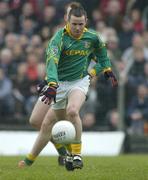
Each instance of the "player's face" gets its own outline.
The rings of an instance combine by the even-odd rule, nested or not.
[[[69,23],[70,31],[72,35],[73,36],[77,38],[80,37],[83,32],[84,29],[86,25],[86,17],[84,16],[78,17],[71,15],[70,20],[69,18]]]

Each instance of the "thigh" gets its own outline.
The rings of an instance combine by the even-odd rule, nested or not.
[[[68,96],[68,102],[67,109],[72,106],[73,107],[79,111],[82,105],[84,104],[86,97],[85,93],[79,89],[75,89],[71,91]]]
[[[34,124],[39,123],[37,124],[41,124],[44,118],[50,107],[49,105],[45,104],[41,101],[38,99],[34,107],[30,118],[30,122]]]

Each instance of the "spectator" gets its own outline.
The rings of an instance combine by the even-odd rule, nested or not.
[[[100,3],[100,8],[103,13],[104,16],[106,16],[108,12],[108,4],[109,4],[111,0],[101,0]],[[126,6],[125,8],[126,4],[126,1],[124,0],[120,0],[118,1],[119,3],[120,11],[123,15],[125,11]]]
[[[132,65],[132,60],[134,63],[134,56],[136,55],[134,55],[137,51],[140,52],[141,50],[141,54],[143,51],[143,57],[147,62],[148,60],[148,49],[145,47],[144,42],[141,35],[136,34],[133,38],[132,42],[132,46],[130,47],[125,51],[124,52],[122,57],[122,61],[123,60],[125,64],[129,64],[130,62]]]
[[[13,81],[13,93],[15,100],[15,115],[14,115],[17,120],[20,118],[21,119],[25,114],[26,116],[25,106],[26,100],[30,95],[30,90],[29,92],[30,86],[30,82],[27,76],[27,64],[25,63],[20,63],[18,66],[16,76],[14,80]]]
[[[115,29],[118,33],[121,29],[122,15],[121,16],[120,2],[116,0],[110,0],[108,4],[107,5],[107,16],[106,14],[105,18],[106,16],[105,21],[107,25],[107,26],[115,28]]]
[[[23,4],[22,8],[22,12],[20,18],[20,24],[22,24],[23,20],[26,19],[31,19],[32,21],[36,21],[37,20],[37,16],[35,14],[32,4],[29,2],[27,2]]]
[[[31,19],[27,18],[29,19],[24,19],[22,20],[22,24],[20,28],[20,34],[26,35],[28,38],[32,38],[30,37],[33,36],[36,32],[37,31],[35,22]]]
[[[97,100],[96,109],[96,125],[99,126],[106,126],[107,124],[107,122],[105,120],[106,115],[109,110],[112,109],[117,108],[117,90],[116,88],[112,89],[110,84],[108,82],[104,81],[104,76],[102,75],[101,74],[97,80],[96,87],[97,97],[96,102]]]
[[[144,70],[145,63],[147,63],[147,48],[144,47],[143,39],[142,39],[141,35],[136,34],[133,39],[133,46],[127,49],[123,54],[122,59],[124,64],[124,68],[123,70],[126,77],[125,76],[126,82],[126,87],[125,85],[126,92],[125,90],[126,96],[126,101],[125,99],[126,106],[124,107],[128,107],[128,105],[131,100],[136,93],[136,88],[139,84],[137,83],[141,81],[140,79],[142,78],[143,80]]]
[[[121,23],[121,25],[122,27],[120,32],[118,32],[119,42],[119,46],[122,51],[126,50],[128,48],[132,45],[132,41],[134,34],[133,24],[131,20],[127,17],[124,17]]]
[[[106,28],[107,28],[106,25],[104,21],[98,21],[95,26],[96,31],[102,36],[103,36],[103,34]]]
[[[6,31],[9,32],[14,32],[16,27],[16,20],[12,14],[11,15],[9,5],[7,1],[1,1],[0,4],[0,19],[4,21],[5,23]]]
[[[25,55],[24,48],[23,50],[20,44],[21,43],[16,43],[18,44],[14,44],[12,51],[13,55],[14,63],[16,63],[17,66],[18,64],[25,61]]]
[[[19,44],[23,50],[24,52],[25,54],[26,52],[26,48],[28,47],[29,43],[29,39],[25,34],[24,36],[23,34],[19,36]]]
[[[110,132],[111,131],[117,131],[118,129],[120,119],[119,118],[119,114],[117,110],[115,109],[110,110],[107,114],[106,117],[108,124]]]
[[[131,126],[130,133],[135,134],[137,134],[142,135],[144,132],[144,122],[148,120],[148,100],[147,87],[144,85],[139,85],[137,89],[137,93],[135,97],[133,97],[133,98],[130,105],[129,104],[128,110],[128,114],[127,114],[129,118],[129,119],[131,122]]]
[[[110,57],[113,61],[117,61],[113,63],[115,64],[119,63],[117,62],[121,60],[121,53],[122,55],[120,48],[119,49],[119,44],[118,37],[116,36],[110,36],[107,41],[108,48]]]
[[[37,58],[38,56],[39,62],[43,62],[44,60],[44,50],[45,48],[41,46],[43,46],[42,43],[41,37],[38,35],[34,35],[31,37],[30,44],[27,49],[27,52],[29,50],[30,51],[35,54],[36,54]]]
[[[92,27],[95,28],[96,24],[101,21],[103,21],[103,16],[101,12],[101,11],[98,10],[98,9],[94,9],[96,10],[93,10],[92,14],[92,18],[91,22],[87,23]]]
[[[102,31],[102,34],[101,34],[105,42],[108,43],[108,39],[111,37],[115,37],[116,35],[116,30],[115,29],[110,27],[103,28],[104,31]]]
[[[13,61],[13,55],[11,50],[6,48],[5,48],[1,50],[0,59],[0,67],[3,68],[4,72],[5,72],[6,76],[8,76],[12,78],[13,78],[14,74],[15,76],[16,70],[16,65]]]
[[[146,6],[147,8],[147,1],[145,0],[139,0],[141,1],[137,0],[134,0],[132,6],[133,9],[138,9],[142,12],[145,8]]]
[[[14,112],[14,100],[12,94],[12,84],[9,78],[7,77],[6,76],[4,71],[1,67],[0,70],[0,116],[2,117],[6,116],[5,117],[13,114]]]
[[[15,98],[15,118],[18,120],[22,118],[25,116],[29,115],[34,104],[37,99],[36,89],[37,81],[31,80],[28,78],[27,71],[27,63],[21,63],[18,65],[17,74],[15,80],[14,82],[13,80],[13,85],[14,85],[13,89],[13,93]]]
[[[137,49],[139,50],[135,51],[133,59],[134,61],[130,69],[129,74],[130,75],[135,77],[135,78],[141,75],[145,76],[144,75],[144,67],[147,61],[144,56],[144,53],[142,49]]]
[[[5,37],[5,44],[6,48],[8,48],[12,50],[14,46],[14,44],[17,44],[18,42],[18,35],[13,33],[8,33]]]
[[[104,31],[102,33],[103,39],[106,41],[109,53],[111,59],[116,61],[116,62],[121,60],[121,52],[119,46],[119,42],[116,31],[114,30],[116,29],[110,28],[104,28]]]
[[[128,84],[130,87],[130,89],[128,90],[132,91],[131,96],[132,97],[135,93],[135,91],[139,85],[139,84],[143,84],[148,87],[148,65],[147,61],[144,65],[142,73],[138,73],[137,75],[132,74],[134,75],[128,75]],[[139,70],[141,69],[139,68],[138,68]]]
[[[40,34],[43,42],[45,42],[49,40],[51,36],[51,32],[49,28],[47,27],[49,26],[45,26],[41,29]]]
[[[31,53],[27,55],[27,75],[29,80],[32,81],[36,81],[38,78],[38,72],[37,68],[38,62],[39,61],[36,55],[32,53]]]
[[[142,22],[141,15],[140,11],[137,9],[133,9],[131,12],[131,19],[133,23],[133,28],[135,32],[142,33],[142,32],[144,29],[144,23]]]
[[[138,9],[142,14],[143,12],[143,21],[145,25],[145,28],[148,28],[148,19],[147,21],[148,17],[148,8],[147,3],[148,5],[147,0],[139,0],[141,1],[137,0],[133,0],[135,1],[128,1],[131,2],[131,5],[129,9],[131,12],[131,9]]]
[[[42,41],[40,36],[36,34],[34,34],[31,38],[31,40],[30,45],[34,48],[42,46]]]
[[[51,29],[60,22],[57,21],[59,20],[55,18],[56,12],[56,8],[52,5],[49,6],[46,6],[44,10],[43,11],[43,16],[40,22],[41,23],[39,23],[41,28],[45,27],[49,27],[47,28]]]
[[[144,41],[144,45],[147,49],[148,47],[148,30],[144,30],[146,31],[143,31],[142,36]]]

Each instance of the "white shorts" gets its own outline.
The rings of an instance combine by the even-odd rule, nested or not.
[[[86,96],[89,88],[90,82],[89,76],[88,75],[83,78],[75,81],[65,81],[59,82],[59,86],[57,90],[56,101],[56,103],[52,105],[52,108],[56,110],[57,109],[64,109],[66,108],[68,96],[73,90],[78,89],[84,93]]]

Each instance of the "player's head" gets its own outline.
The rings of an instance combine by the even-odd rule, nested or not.
[[[67,23],[68,20],[68,15],[71,9],[79,7],[83,7],[82,6],[79,2],[72,2],[68,4],[67,5],[65,9],[65,12],[64,19]]]
[[[76,7],[71,9],[68,15],[68,21],[70,32],[72,35],[73,36],[77,38],[79,38],[82,34],[85,27],[86,26],[87,18],[86,12],[83,7],[79,6],[81,7]]]

